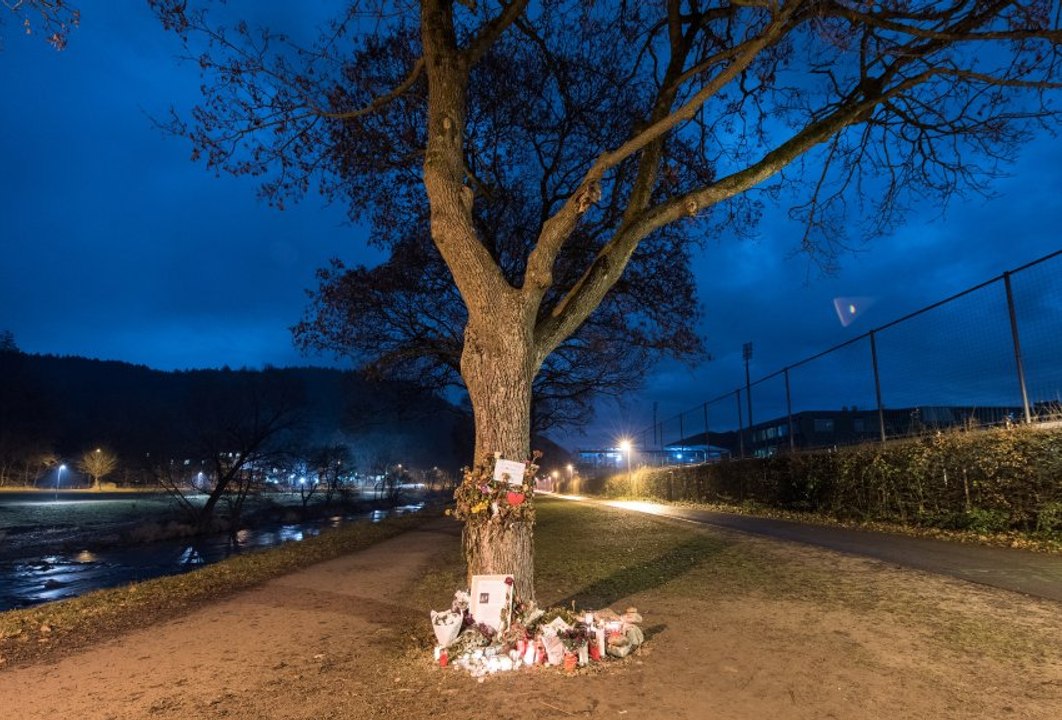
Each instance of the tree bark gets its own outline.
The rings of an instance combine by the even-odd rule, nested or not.
[[[475,426],[475,461],[477,465],[496,455],[507,460],[526,461],[530,459],[530,417],[532,381],[537,370],[530,318],[522,317],[510,295],[509,301],[492,302],[487,297],[473,304],[477,309],[466,328],[461,370],[472,402]],[[515,582],[515,597],[525,601],[534,601],[533,521],[504,523],[491,519],[470,519],[465,525],[463,540],[469,583],[473,574],[513,574]]]
[[[519,522],[508,525],[467,522],[463,532],[463,547],[468,566],[467,582],[470,588],[472,575],[511,574],[514,578],[514,591],[516,599],[527,602],[534,601],[534,569],[533,522]]]

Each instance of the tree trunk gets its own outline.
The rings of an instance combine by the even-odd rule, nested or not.
[[[530,322],[506,311],[504,301],[487,305],[495,310],[487,320],[470,321],[466,330],[461,369],[473,408],[475,427],[475,465],[480,465],[496,455],[504,460],[530,461],[530,422],[531,388],[536,368]],[[473,518],[466,522],[463,538],[469,585],[473,574],[513,574],[515,581],[515,597],[525,601],[534,600],[533,521],[504,523]],[[490,332],[478,331],[487,323]]]
[[[462,537],[468,572],[466,580],[470,588],[472,575],[511,574],[514,578],[515,598],[524,601],[534,601],[534,568],[533,523],[521,522],[508,525],[467,522]]]
[[[461,360],[461,372],[473,406],[476,440],[472,467],[482,466],[487,459],[496,456],[507,460],[526,461],[530,459],[531,386],[539,365],[533,330],[540,296],[526,295],[509,284],[492,256],[477,237],[471,213],[476,194],[466,181],[464,142],[470,55],[460,51],[451,0],[424,0],[422,6],[422,39],[428,83],[428,132],[424,166],[424,184],[429,199],[432,238],[450,270],[469,314]],[[466,521],[463,541],[469,578],[475,574],[513,574],[516,597],[526,601],[534,600],[533,549],[533,507],[524,508],[519,520],[504,521],[492,512],[476,513]]]

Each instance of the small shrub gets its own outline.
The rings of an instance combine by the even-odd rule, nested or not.
[[[1039,508],[1036,521],[1036,529],[1037,533],[1047,535],[1062,534],[1062,502],[1051,502],[1045,504]]]
[[[1011,517],[1006,511],[995,509],[973,508],[968,511],[957,511],[934,513],[923,513],[909,519],[912,526],[953,530],[968,531],[980,534],[989,534],[1007,531],[1011,528]]]
[[[975,532],[986,534],[1007,531],[1010,526],[1010,514],[1002,510],[992,509],[973,508],[966,514],[968,523],[965,529]]]

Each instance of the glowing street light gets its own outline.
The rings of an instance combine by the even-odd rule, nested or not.
[[[66,464],[60,464],[57,470],[56,483],[55,489],[56,499],[60,484],[61,474],[66,468]]]
[[[620,443],[619,448],[627,455],[628,477],[628,483],[633,495],[633,486],[632,475],[631,456],[632,446],[630,440],[624,438]]]

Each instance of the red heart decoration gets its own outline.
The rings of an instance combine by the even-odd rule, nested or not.
[[[507,492],[507,501],[510,506],[518,506],[524,502],[526,498],[523,493],[515,492]]]

